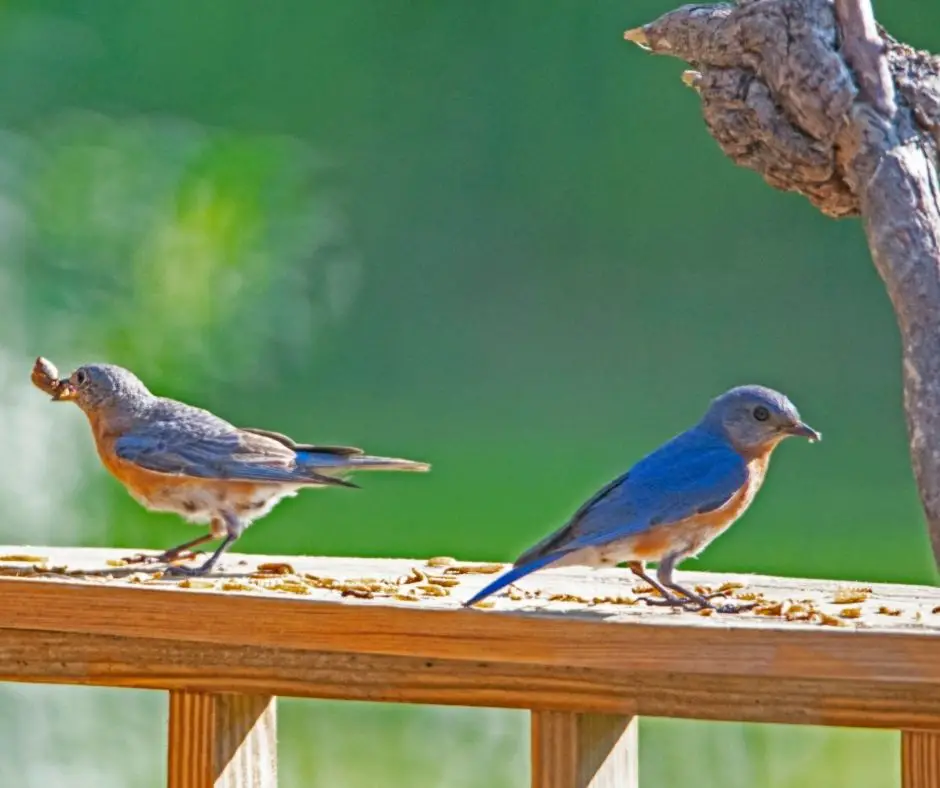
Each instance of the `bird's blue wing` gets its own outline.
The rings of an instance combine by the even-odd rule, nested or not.
[[[645,530],[655,524],[675,522],[699,512],[706,512],[722,506],[747,481],[747,467],[742,457],[722,439],[696,427],[670,441],[640,461],[628,472],[609,483],[577,510],[567,524],[518,558],[516,564],[526,563],[547,553],[562,550],[566,552],[584,547],[608,543]]]
[[[492,594],[509,584],[578,550],[612,543],[631,535],[640,533],[655,525],[677,522],[695,514],[714,510],[725,504],[746,483],[748,471],[744,459],[725,442],[708,432],[693,427],[639,462],[627,473],[609,483],[583,505],[566,525],[519,557],[512,569],[492,582],[464,604],[470,606]]]
[[[573,525],[566,546],[571,549],[606,544],[643,531],[653,526],[677,522],[697,514],[712,511],[724,505],[747,482],[748,472],[746,462],[730,445],[710,434],[692,430],[675,439],[637,464],[614,489],[596,500]]]

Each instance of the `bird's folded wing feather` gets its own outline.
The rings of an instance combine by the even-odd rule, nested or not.
[[[363,450],[356,447],[337,445],[299,444],[288,436],[277,432],[255,428],[239,428],[243,432],[264,436],[274,439],[295,452],[304,452],[344,456],[356,456],[364,454]]]
[[[248,431],[208,424],[201,430],[195,430],[190,422],[185,428],[173,422],[148,425],[146,431],[125,433],[115,441],[114,450],[119,457],[154,472],[195,477],[254,482],[310,483],[345,486],[350,484],[340,479],[324,476],[308,468],[296,466],[296,453],[283,441],[259,431]]]

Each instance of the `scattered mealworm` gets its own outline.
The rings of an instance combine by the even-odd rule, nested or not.
[[[573,594],[563,593],[555,594],[548,597],[549,601],[556,602],[561,602],[588,603],[588,600],[582,597]]]
[[[257,572],[267,574],[283,575],[296,574],[293,568],[290,564],[282,562],[260,563],[256,569]]]
[[[427,582],[427,576],[416,567],[412,567],[408,575],[399,580],[399,584],[404,585]]]
[[[840,605],[845,604],[855,604],[863,602],[867,600],[872,592],[872,588],[859,588],[853,589],[848,588],[837,590],[834,597],[833,602]]]
[[[623,596],[607,596],[603,597],[596,597],[590,601],[594,604],[636,605],[637,601],[635,598]]]
[[[487,564],[483,565],[453,566],[445,568],[445,574],[494,574],[503,570],[504,565],[500,564]]]
[[[437,585],[429,584],[418,586],[418,588],[431,596],[436,596],[440,597],[450,595],[448,590]]]
[[[221,585],[221,589],[225,591],[252,591],[256,590],[256,586],[251,585],[237,580],[226,580]]]
[[[759,606],[754,608],[754,613],[763,616],[780,616],[783,611],[783,602],[777,602]]]
[[[198,589],[209,589],[214,588],[214,582],[215,581],[189,578],[185,578],[178,583],[179,588]]]
[[[271,590],[289,592],[289,593],[305,595],[310,593],[310,589],[306,584],[296,581],[286,580],[272,584],[268,588]]]
[[[447,588],[457,587],[460,583],[459,580],[452,578],[440,576],[435,576],[427,575],[427,581],[431,584]]]
[[[367,589],[349,586],[342,589],[341,594],[342,597],[351,596],[364,599],[372,599],[375,594]]]

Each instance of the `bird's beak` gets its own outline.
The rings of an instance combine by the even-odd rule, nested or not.
[[[803,422],[799,422],[785,429],[785,432],[789,435],[806,438],[812,443],[817,442],[821,440],[821,434]]]
[[[52,395],[52,400],[58,402],[74,401],[77,397],[77,389],[67,380],[60,380],[56,386],[55,390]]]

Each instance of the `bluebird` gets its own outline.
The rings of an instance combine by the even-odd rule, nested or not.
[[[594,567],[626,563],[633,573],[659,592],[658,599],[644,598],[646,603],[673,606],[713,607],[707,597],[677,584],[672,573],[681,560],[698,554],[746,511],[763,483],[772,452],[783,439],[797,435],[817,442],[822,436],[803,422],[793,403],[781,393],[759,385],[735,387],[713,400],[701,421],[639,461],[631,470],[607,484],[577,510],[568,523],[521,555],[510,569],[464,604],[469,607],[532,572],[548,566],[586,565]],[[656,579],[646,573],[645,561],[657,561]],[[726,606],[717,609],[727,613],[742,609]]]
[[[200,544],[221,539],[221,545],[198,567],[169,566],[170,574],[207,575],[252,522],[268,514],[281,499],[296,495],[301,488],[335,486],[358,487],[344,478],[349,471],[366,470],[428,471],[429,464],[402,459],[367,455],[354,447],[298,444],[286,436],[269,430],[237,427],[203,409],[155,395],[129,370],[111,364],[89,364],[78,368],[67,380],[54,381],[50,375],[51,365],[40,358],[34,371],[33,381],[57,401],[74,401],[88,418],[101,462],[147,510],[177,513],[190,522],[209,524],[209,533],[168,550],[151,560],[169,563]]]

